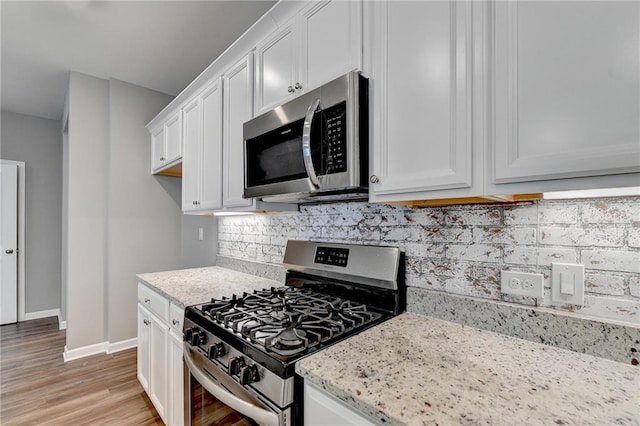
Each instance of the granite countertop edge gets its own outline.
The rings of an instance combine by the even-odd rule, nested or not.
[[[217,266],[205,267],[147,273],[141,273],[136,275],[138,282],[150,288],[163,296],[176,305],[182,308],[192,305],[203,303],[213,298],[229,297],[236,293],[248,292],[283,285],[281,282]]]

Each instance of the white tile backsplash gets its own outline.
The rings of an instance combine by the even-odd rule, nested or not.
[[[640,196],[611,199],[581,200],[551,200],[504,205],[478,205],[423,208],[362,203],[342,203],[308,206],[302,206],[298,215],[292,213],[219,217],[219,253],[224,256],[261,262],[281,264],[287,239],[304,239],[399,246],[405,250],[407,259],[406,280],[408,286],[429,289],[447,293],[540,306],[548,306],[558,310],[574,311],[594,317],[640,324]],[[500,270],[505,269],[544,273],[547,290],[550,284],[548,277],[552,262],[584,263],[586,278],[586,306],[551,306],[549,298],[520,300],[500,294]]]

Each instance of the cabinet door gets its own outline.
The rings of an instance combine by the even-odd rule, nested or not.
[[[223,135],[223,203],[224,207],[243,207],[252,205],[252,199],[243,199],[244,185],[244,153],[243,124],[252,117],[252,56],[249,55],[225,73],[223,78],[224,84],[224,103],[223,112],[224,116]]]
[[[183,359],[183,347],[182,338],[171,330],[169,336],[169,384],[168,388],[169,398],[168,408],[169,412],[169,426],[179,426],[184,424],[184,382]]]
[[[164,165],[165,161],[165,137],[164,126],[159,126],[161,127],[152,133],[152,162],[151,166],[152,172],[160,168]]]
[[[375,423],[345,404],[324,391],[309,383],[305,379],[304,388],[304,426],[311,426],[340,425],[342,426],[353,425],[365,426],[375,425]]]
[[[144,390],[149,394],[149,384],[150,368],[149,361],[150,327],[149,312],[138,303],[137,308],[138,325],[137,328],[137,377]]]
[[[200,195],[198,207],[202,210],[222,209],[222,146],[223,142],[222,123],[223,119],[222,106],[222,91],[221,82],[218,78],[213,84],[206,89],[200,97],[202,110],[202,145],[201,156]]]
[[[200,200],[200,190],[199,185],[202,163],[201,154],[202,138],[201,133],[202,127],[200,99],[197,98],[183,108],[183,121],[184,151],[182,163],[182,210],[186,212],[198,210],[197,202]]]
[[[338,77],[350,71],[361,68],[362,44],[362,1],[348,1],[330,0],[316,3],[309,7],[302,13],[299,27],[301,51],[299,69],[300,75],[299,82],[304,90],[313,89]]]
[[[396,201],[429,198],[430,191],[472,187],[471,91],[472,65],[471,3],[462,1],[390,1],[375,3],[374,74],[373,82],[375,99],[373,110],[374,135],[372,149],[372,172],[379,181],[371,187],[371,201]]]
[[[181,135],[182,128],[181,124],[182,111],[180,110],[174,116],[169,119],[165,125],[166,139],[166,162],[169,163],[181,157],[182,155],[182,133]]]
[[[292,22],[261,43],[256,49],[256,102],[255,109],[257,114],[267,111],[282,103],[295,94],[294,86],[296,82],[296,67],[295,58],[297,54],[297,45],[294,33],[294,26]]]
[[[602,175],[640,171],[640,3],[621,1],[558,2],[510,1],[494,3],[492,11],[495,37],[493,41],[492,82],[494,94],[493,177],[493,183],[523,182],[559,178]]]
[[[150,370],[149,385],[149,397],[161,418],[166,422],[167,392],[168,383],[167,370],[168,348],[168,335],[169,331],[168,326],[163,323],[150,313],[149,318],[150,323],[149,350],[149,366]]]

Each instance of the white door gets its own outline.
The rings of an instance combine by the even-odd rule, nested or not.
[[[1,220],[0,253],[1,257],[0,268],[1,281],[0,286],[0,324],[17,323],[17,230],[18,184],[18,169],[16,165],[4,165],[0,166],[1,174],[0,180],[1,188]]]

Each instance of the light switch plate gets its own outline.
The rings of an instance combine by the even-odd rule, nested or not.
[[[524,272],[503,270],[501,273],[501,293],[538,298],[543,298],[543,274],[528,273]]]
[[[584,265],[580,264],[574,264],[558,263],[552,262],[551,290],[551,299],[553,303],[562,304],[584,305]],[[561,291],[563,280],[565,283],[564,288],[571,288],[571,283],[567,280],[572,280],[573,288],[573,294],[565,294]]]

